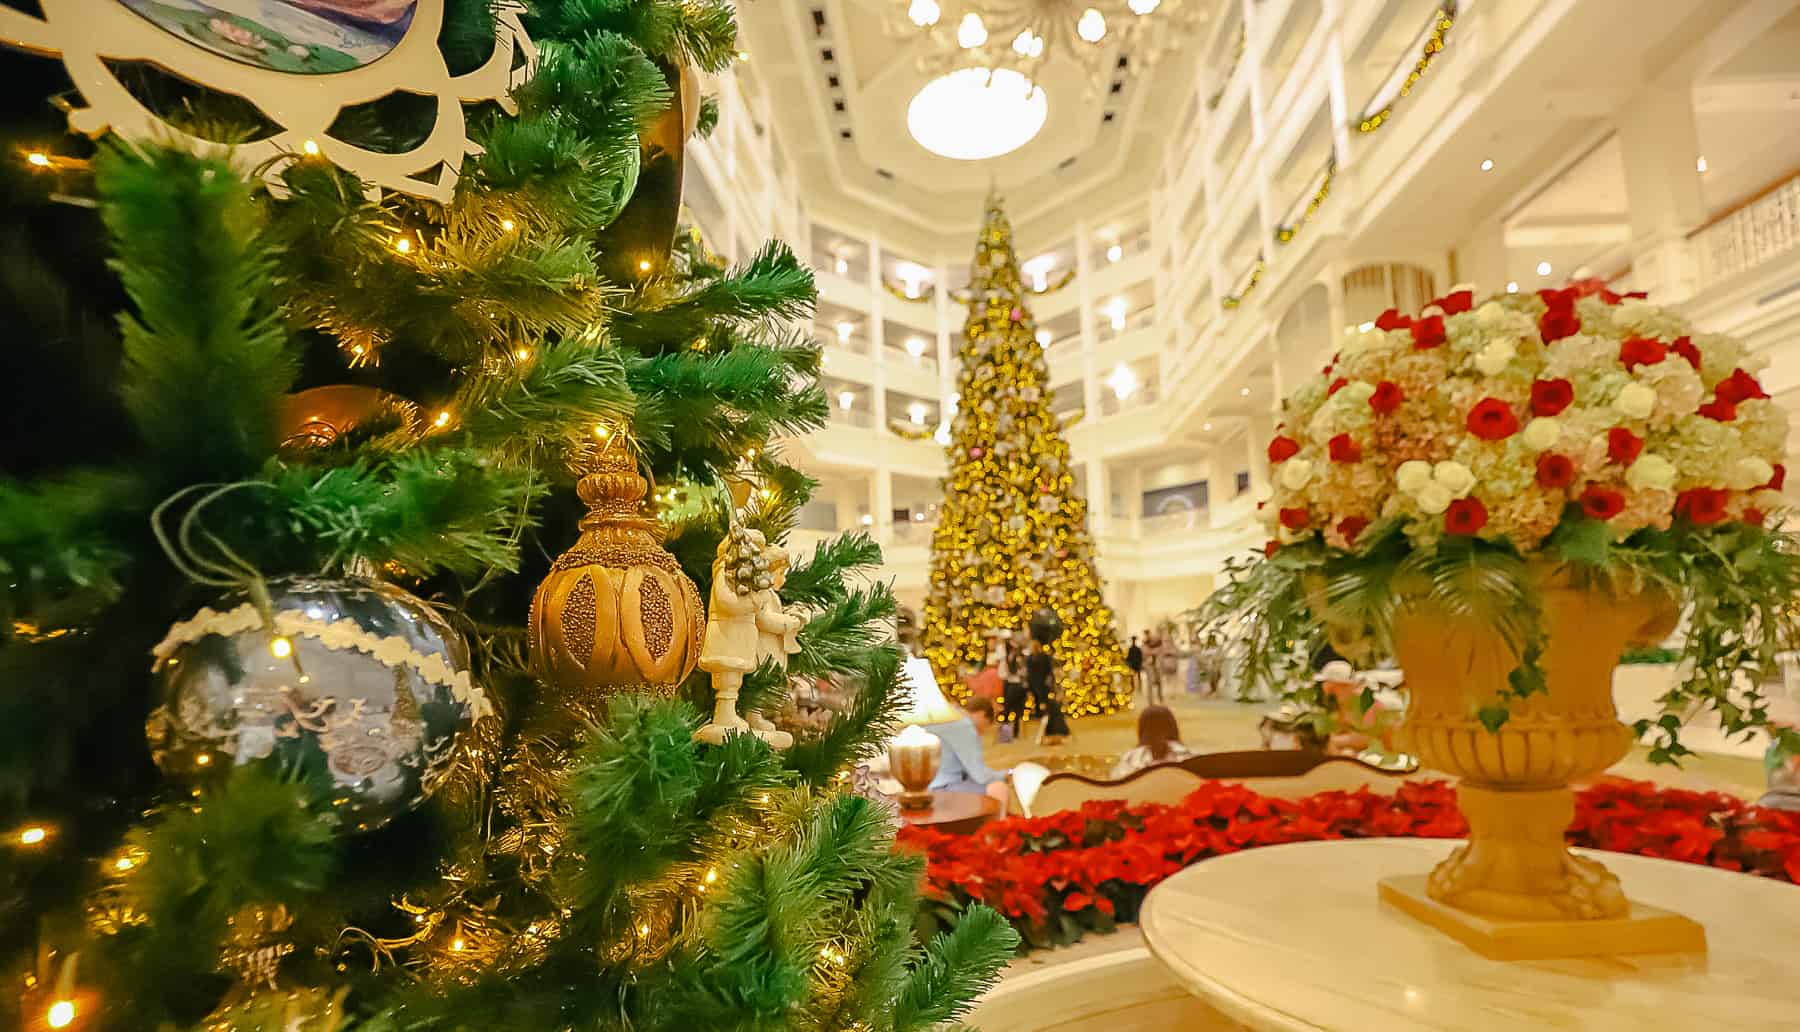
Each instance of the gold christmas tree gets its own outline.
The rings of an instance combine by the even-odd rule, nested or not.
[[[989,200],[973,263],[959,379],[960,405],[951,425],[950,472],[932,548],[929,594],[924,608],[923,651],[945,685],[961,686],[960,673],[984,663],[991,633],[1024,630],[1034,611],[1048,607],[1060,617],[1064,631],[1052,646],[1068,716],[1112,712],[1129,704],[1132,685],[1094,564],[1084,499],[1075,492],[1068,446],[1052,408],[1046,364],[1024,296],[1009,224],[996,197]]]

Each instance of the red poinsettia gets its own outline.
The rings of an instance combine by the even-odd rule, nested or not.
[[[1488,513],[1484,505],[1476,498],[1471,497],[1454,500],[1449,506],[1444,515],[1444,525],[1446,532],[1455,535],[1467,536],[1477,534],[1488,523]]]
[[[1572,459],[1564,455],[1546,452],[1540,455],[1537,461],[1535,479],[1540,486],[1551,489],[1559,489],[1569,487],[1574,481],[1575,467]]]
[[[1338,522],[1337,529],[1338,533],[1343,537],[1347,544],[1354,545],[1361,533],[1369,526],[1370,522],[1367,518],[1358,515],[1346,516]]]
[[[1267,450],[1268,459],[1272,464],[1282,462],[1298,453],[1301,449],[1300,443],[1295,439],[1285,436],[1277,436],[1271,440]]]
[[[1304,529],[1309,523],[1308,510],[1303,507],[1284,507],[1279,510],[1279,523],[1291,531],[1298,531]]]
[[[1726,517],[1729,492],[1723,489],[1709,488],[1694,488],[1678,493],[1675,508],[1676,514],[1697,525],[1711,525],[1721,521]]]
[[[1697,347],[1693,345],[1688,336],[1681,336],[1669,345],[1669,350],[1683,358],[1697,373],[1701,367],[1701,357]]]
[[[1765,399],[1769,397],[1754,376],[1739,368],[1734,368],[1731,374],[1715,387],[1715,398],[1736,405],[1752,399]]]
[[[1376,328],[1385,331],[1390,331],[1409,328],[1413,321],[1408,317],[1399,313],[1397,309],[1391,307],[1382,313],[1374,321]]]
[[[1473,306],[1473,290],[1460,290],[1451,293],[1441,298],[1434,300],[1431,304],[1441,309],[1445,316],[1460,314],[1471,310]]]
[[[1581,326],[1579,318],[1572,309],[1553,309],[1545,312],[1540,318],[1539,323],[1540,336],[1547,345],[1574,335],[1580,331]]]
[[[1644,446],[1644,441],[1626,427],[1610,428],[1607,435],[1608,453],[1609,460],[1621,466],[1630,466],[1640,455]]]
[[[1446,336],[1443,316],[1434,315],[1422,318],[1413,323],[1411,329],[1413,350],[1427,350],[1437,348],[1445,342]]]
[[[1640,366],[1658,364],[1666,359],[1669,349],[1668,345],[1654,339],[1641,337],[1631,337],[1621,342],[1619,358],[1627,371],[1633,371]]]
[[[1505,439],[1518,431],[1519,423],[1510,406],[1502,400],[1490,397],[1480,400],[1470,411],[1466,421],[1467,429],[1476,436],[1488,441],[1495,441]]]
[[[1404,399],[1404,391],[1395,382],[1384,380],[1378,383],[1369,400],[1370,408],[1378,414],[1387,415],[1398,409]]]
[[[1583,492],[1579,500],[1585,514],[1590,518],[1598,520],[1608,520],[1619,514],[1625,507],[1625,496],[1616,489],[1590,484]]]
[[[1328,442],[1328,456],[1332,462],[1341,463],[1353,463],[1361,460],[1363,455],[1361,445],[1348,433],[1341,433],[1332,437]]]
[[[1559,378],[1534,381],[1531,388],[1530,404],[1533,415],[1541,417],[1554,417],[1566,409],[1573,402],[1573,390],[1571,382],[1566,379]]]

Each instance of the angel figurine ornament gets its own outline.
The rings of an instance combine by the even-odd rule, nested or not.
[[[766,658],[785,671],[788,657],[800,651],[797,635],[804,621],[799,617],[784,611],[778,591],[785,581],[790,562],[787,553],[777,545],[769,544],[764,547],[761,554],[767,573],[759,572],[755,575],[753,599],[756,607],[757,645],[756,662],[759,666]],[[756,734],[779,751],[793,745],[793,735],[778,729],[756,709],[743,713],[744,719]]]

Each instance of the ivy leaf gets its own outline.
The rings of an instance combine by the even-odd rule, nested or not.
[[[1549,546],[1566,562],[1587,564],[1599,567],[1610,566],[1613,558],[1611,532],[1603,522],[1591,519],[1565,520],[1549,538]]]
[[[1510,712],[1505,706],[1490,706],[1479,709],[1478,718],[1482,725],[1491,733],[1497,732],[1510,718]]]

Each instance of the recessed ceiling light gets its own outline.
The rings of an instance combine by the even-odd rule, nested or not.
[[[1517,293],[1519,289],[1518,281],[1509,281],[1506,285],[1506,292],[1510,294]]]
[[[1709,171],[1709,165],[1707,159],[1703,156],[1699,156],[1696,161],[1696,171],[1699,173],[1705,173]]]
[[[979,15],[972,12],[965,14],[957,29],[957,40],[962,49],[973,49],[981,46],[987,41],[988,35],[987,29]]]
[[[1205,422],[1202,427],[1203,431],[1211,431],[1213,428],[1213,424],[1209,422]]]
[[[968,68],[955,71],[928,82],[914,97],[908,107],[907,126],[915,141],[933,153],[952,159],[974,161],[1005,155],[1025,145],[1042,130],[1049,109],[1044,91],[1015,70]]]
[[[1248,397],[1251,393],[1251,389],[1248,387],[1243,387],[1240,391],[1240,395],[1244,397]]]
[[[1551,274],[1552,270],[1551,264],[1547,261],[1540,261],[1536,267],[1536,271],[1539,276],[1547,276]]]
[[[1486,172],[1490,171],[1494,168],[1495,162],[1490,158],[1483,159],[1479,166],[1481,171]]]
[[[1123,256],[1123,249],[1121,245],[1115,243],[1107,248],[1106,255],[1108,262],[1115,263],[1121,260]]]

